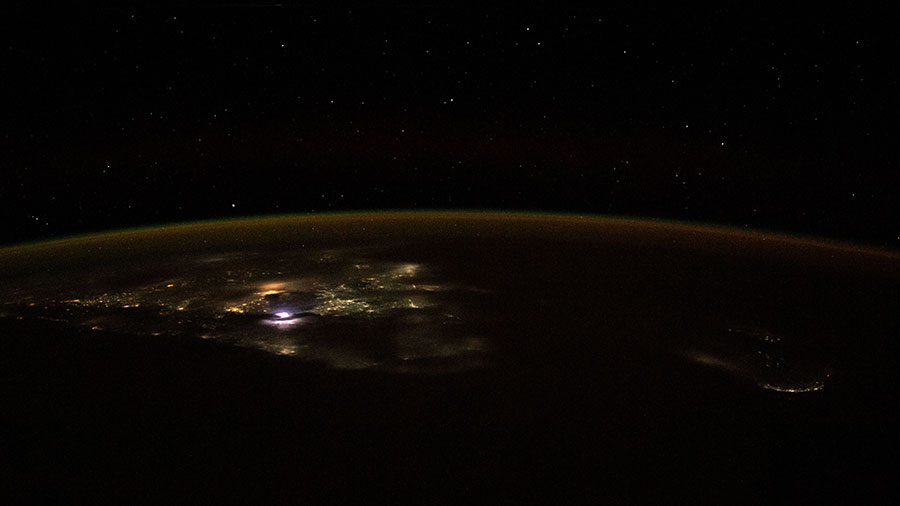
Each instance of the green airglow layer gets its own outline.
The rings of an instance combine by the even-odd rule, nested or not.
[[[84,247],[138,250],[162,242],[172,242],[188,247],[207,244],[213,249],[218,244],[238,245],[266,239],[261,233],[285,234],[285,240],[312,241],[338,235],[348,240],[379,237],[380,232],[399,238],[404,234],[431,237],[490,234],[502,238],[528,237],[555,240],[589,239],[604,240],[614,237],[639,243],[663,245],[667,242],[683,247],[726,247],[730,249],[761,248],[784,253],[814,250],[835,256],[857,255],[892,262],[900,261],[900,253],[890,250],[801,235],[758,229],[738,228],[712,224],[622,216],[528,211],[456,210],[429,210],[347,211],[308,214],[292,214],[251,216],[161,224],[64,237],[0,247],[0,261],[26,260],[31,255],[41,253],[45,256],[59,250],[72,251]]]

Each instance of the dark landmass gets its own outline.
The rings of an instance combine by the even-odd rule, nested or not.
[[[62,502],[75,498],[162,502],[177,500],[311,498],[333,501],[446,502],[538,499],[559,502],[658,503],[662,501],[753,504],[766,502],[843,503],[869,493],[891,498],[893,474],[885,464],[895,453],[899,262],[886,253],[774,236],[756,236],[684,226],[631,223],[625,232],[612,222],[563,223],[552,217],[473,218],[460,215],[429,216],[420,221],[399,217],[346,217],[341,221],[291,220],[193,226],[193,238],[219,236],[221,243],[197,247],[225,254],[242,245],[244,254],[207,264],[171,262],[171,258],[208,258],[209,251],[176,254],[183,228],[35,246],[0,254],[8,266],[19,254],[19,273],[5,270],[0,336],[0,438],[5,499]],[[220,322],[204,340],[195,327],[151,333],[161,322],[180,317],[162,304],[117,327],[93,328],[95,313],[135,314],[122,297],[111,305],[63,305],[48,292],[47,275],[63,288],[93,268],[99,283],[81,285],[86,293],[118,278],[117,293],[136,293],[128,285],[152,286],[123,267],[143,255],[147,275],[204,293],[219,285],[194,282],[222,266],[245,262],[251,271],[288,257],[291,269],[242,283],[255,311],[298,299],[312,316],[235,314],[241,332],[198,303],[183,310],[198,322]],[[363,256],[383,289],[357,288],[353,296],[378,311],[365,316],[332,304],[333,278],[355,287],[345,268]],[[344,231],[343,246],[306,237],[301,257],[285,256],[299,233],[327,235],[328,226]],[[427,308],[392,305],[398,295],[417,294],[407,284],[428,281]],[[264,341],[287,336],[296,353],[236,340],[237,333]],[[345,367],[344,355],[384,357],[370,365]],[[461,322],[444,324],[439,309],[450,305]],[[284,332],[269,323],[310,317]],[[449,345],[477,332],[479,347]],[[87,255],[98,247],[125,249],[108,257]],[[316,283],[290,281],[319,268]],[[40,287],[32,299],[15,299],[31,287]],[[279,275],[285,286],[266,291]],[[264,243],[277,235],[281,250]],[[372,236],[361,240],[363,222]],[[420,266],[398,272],[394,265]],[[100,266],[119,274],[109,279]],[[430,345],[411,349],[410,340]]]

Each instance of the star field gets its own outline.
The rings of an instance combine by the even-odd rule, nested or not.
[[[661,217],[787,231],[897,247],[900,243],[894,185],[897,157],[892,148],[900,84],[889,62],[898,47],[896,32],[881,25],[886,13],[864,10],[801,12],[741,7],[691,11],[650,8],[470,10],[445,5],[326,8],[294,5],[211,4],[197,7],[106,8],[45,12],[17,6],[2,24],[5,112],[0,122],[2,187],[0,191],[7,243],[115,227],[245,215],[361,209],[430,208],[522,209]]]

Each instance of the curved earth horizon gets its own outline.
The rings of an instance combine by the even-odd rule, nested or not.
[[[577,498],[587,489],[642,502],[669,496],[754,502],[775,486],[808,498],[808,486],[824,496],[840,492],[829,478],[838,470],[856,486],[873,485],[880,473],[856,471],[872,456],[895,446],[876,444],[880,428],[894,421],[895,410],[881,401],[895,392],[895,339],[900,322],[900,254],[862,246],[722,227],[594,216],[456,212],[375,212],[313,216],[280,216],[125,230],[0,249],[0,305],[5,443],[20,458],[38,453],[53,457],[21,464],[16,473],[46,477],[24,486],[41,497],[103,489],[124,497],[158,486],[169,492],[190,483],[209,491],[229,490],[233,473],[263,481],[276,480],[288,495],[341,497],[375,490],[415,490],[418,497],[479,497],[505,490],[540,490],[535,475],[554,485],[555,497]],[[803,468],[804,482],[793,483],[790,472]],[[824,454],[816,449],[831,445],[841,451]]]

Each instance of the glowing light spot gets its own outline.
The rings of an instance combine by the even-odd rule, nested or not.
[[[274,315],[278,317],[278,318],[283,319],[289,318],[292,314],[288,312],[279,312]]]
[[[818,391],[823,389],[826,384],[822,381],[816,381],[809,384],[793,387],[788,387],[761,382],[759,386],[766,389],[784,393],[801,393]]]
[[[420,269],[420,265],[416,264],[404,264],[397,268],[394,272],[394,277],[408,277],[416,275],[418,270]]]

